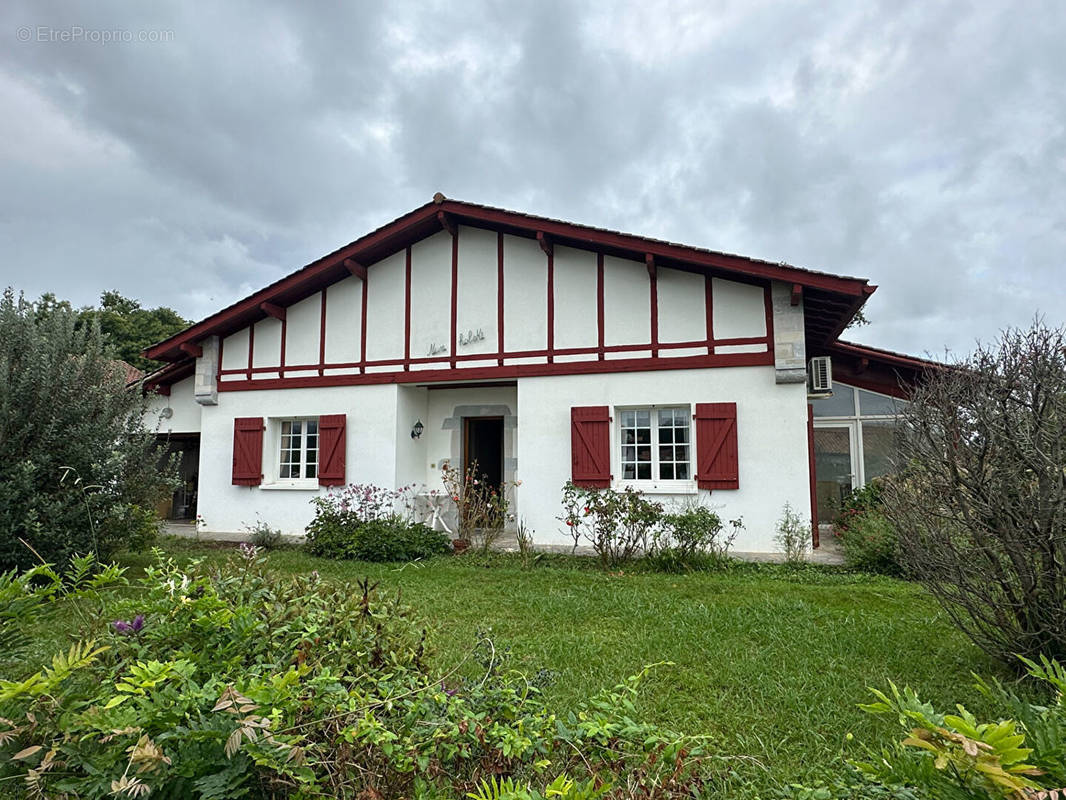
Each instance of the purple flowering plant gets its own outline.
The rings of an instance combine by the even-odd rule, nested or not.
[[[128,636],[135,636],[139,634],[144,627],[145,619],[145,614],[137,614],[131,621],[119,620],[112,621],[112,627],[116,633]]]

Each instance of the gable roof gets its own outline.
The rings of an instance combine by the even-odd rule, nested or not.
[[[211,335],[225,336],[266,316],[262,303],[286,307],[351,274],[345,261],[354,262],[352,266],[366,268],[413,243],[456,225],[467,225],[527,238],[540,238],[558,244],[641,261],[651,255],[657,265],[727,277],[734,276],[787,282],[803,293],[808,339],[821,344],[833,341],[876,288],[865,279],[837,275],[615,231],[445,198],[439,192],[430,202],[328,254],[144,351],[147,358],[170,361],[186,358],[181,345],[191,345]]]

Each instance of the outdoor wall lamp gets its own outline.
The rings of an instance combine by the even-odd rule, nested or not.
[[[424,427],[420,420],[417,420],[411,431],[411,439],[419,439],[423,433]]]

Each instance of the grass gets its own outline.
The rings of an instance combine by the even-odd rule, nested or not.
[[[960,701],[979,713],[985,706],[972,685],[971,671],[994,676],[1000,669],[951,626],[946,616],[918,585],[813,566],[795,571],[778,565],[742,565],[730,572],[671,575],[643,572],[603,574],[586,559],[553,556],[526,570],[517,557],[450,557],[423,564],[389,565],[332,561],[311,557],[293,548],[268,553],[270,567],[289,574],[317,570],[324,578],[349,581],[368,576],[389,591],[399,591],[425,621],[436,664],[443,670],[461,661],[474,643],[477,630],[489,631],[497,648],[509,649],[513,667],[531,674],[547,668],[553,674],[547,697],[562,710],[654,662],[674,662],[656,671],[641,700],[641,712],[648,718],[686,732],[707,734],[719,754],[735,758],[740,779],[766,789],[780,783],[810,781],[834,768],[850,731],[857,742],[884,743],[897,734],[893,723],[863,714],[856,705],[868,699],[867,687],[884,687],[889,680],[909,685],[941,709]],[[177,557],[227,558],[225,550],[176,540],[166,546]],[[37,648],[42,656],[71,632],[56,628],[41,632]],[[149,559],[145,556],[127,556],[132,574]]]

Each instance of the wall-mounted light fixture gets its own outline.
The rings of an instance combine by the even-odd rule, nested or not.
[[[418,420],[413,427],[410,434],[412,439],[419,439],[423,433],[424,427],[420,420]]]

